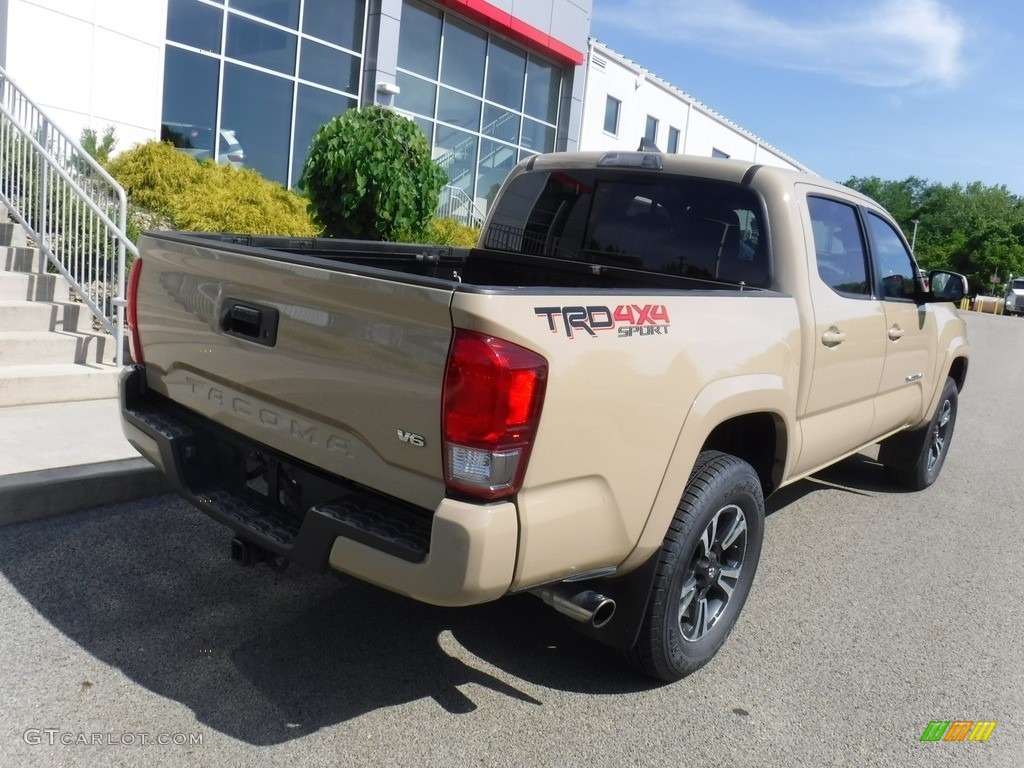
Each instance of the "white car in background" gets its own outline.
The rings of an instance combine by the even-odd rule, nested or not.
[[[212,129],[207,127],[173,123],[163,123],[161,127],[161,140],[170,142],[178,149],[191,155],[200,161],[212,157]],[[218,142],[216,162],[239,168],[245,168],[245,152],[232,129],[221,129],[218,133]]]

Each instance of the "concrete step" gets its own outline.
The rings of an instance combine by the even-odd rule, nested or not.
[[[79,365],[67,363],[43,365],[39,364],[0,366],[0,407],[97,400],[117,397],[119,369],[114,366],[101,365]]]
[[[92,314],[83,304],[75,302],[42,302],[0,299],[0,329],[7,331],[65,331],[90,332],[94,331]]]
[[[115,343],[112,337],[97,333],[38,331],[0,331],[0,367],[22,365],[29,361],[34,364],[75,363],[98,364],[113,364]]]
[[[19,224],[15,222],[5,221],[0,224],[0,245],[7,246],[25,247],[27,244],[27,235],[23,227]],[[6,208],[2,211],[6,216]]]
[[[37,248],[6,246],[0,246],[0,270],[44,274],[47,270],[47,262],[41,251]]]
[[[0,272],[0,299],[10,299],[67,302],[70,298],[68,282],[62,277],[54,274],[33,274],[17,272]]]

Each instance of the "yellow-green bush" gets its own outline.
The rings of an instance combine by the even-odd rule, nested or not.
[[[156,213],[172,216],[173,201],[198,183],[203,171],[201,165],[187,154],[176,150],[171,144],[152,141],[134,147],[120,154],[110,161],[108,169],[111,174],[124,188],[133,204]]]
[[[480,234],[480,228],[464,225],[453,219],[447,218],[434,218],[430,223],[426,234],[427,242],[445,245],[471,247],[476,245]]]
[[[307,214],[305,199],[262,177],[252,169],[239,170],[226,165],[203,163],[203,175],[191,190],[175,199],[171,215],[176,227],[191,231],[211,231],[255,234],[311,236],[319,233]]]
[[[274,182],[267,180],[251,169],[238,169],[209,161],[197,162],[190,156],[173,148],[170,144],[153,141],[139,145],[117,156],[109,165],[110,173],[124,186],[133,205],[170,217],[173,228],[191,231],[226,232],[277,235],[311,236],[319,232],[307,213],[307,200]]]

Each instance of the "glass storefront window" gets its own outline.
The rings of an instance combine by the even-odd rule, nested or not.
[[[420,115],[434,115],[437,87],[429,82],[405,73],[398,72],[396,82],[400,89],[400,93],[395,98],[395,105],[398,109]]]
[[[353,51],[361,52],[362,48],[365,0],[304,0],[302,27],[305,34],[322,39]]]
[[[360,60],[356,57],[325,45],[306,39],[302,39],[299,76],[303,79],[340,90],[352,92],[357,91],[360,71]]]
[[[298,19],[300,0],[230,0],[229,7],[234,10],[242,11],[294,30],[298,30]]]
[[[259,66],[289,74],[294,73],[297,39],[295,35],[236,15],[229,15],[227,28],[226,51],[227,56]]]
[[[321,126],[335,117],[356,106],[356,100],[352,98],[306,85],[299,84],[293,145],[292,184],[296,183],[301,175],[312,138]]]
[[[168,46],[165,60],[162,117],[161,140],[170,142],[180,149],[200,159],[212,157],[214,145],[213,130],[216,124],[217,96],[217,84],[219,76],[219,61],[214,58]]]
[[[402,9],[398,66],[410,71],[433,79],[437,78],[439,68],[442,21],[441,13],[428,7],[421,3],[407,0]]]
[[[395,107],[412,116],[433,146],[433,154],[448,174],[449,182],[470,194],[483,212],[490,203],[491,192],[520,158],[555,149],[564,70],[530,53],[510,41],[472,25],[464,19],[432,7],[419,0],[404,0],[402,7],[397,82],[401,90],[395,101]]]
[[[168,9],[167,34],[168,39],[213,53],[220,53],[223,18],[223,10],[199,3],[194,0],[169,0]]]
[[[448,174],[450,184],[459,187],[468,193],[472,194],[477,156],[478,136],[438,124],[436,130],[436,140],[433,157]]]
[[[492,40],[489,48],[487,67],[486,98],[510,108],[520,110],[522,106],[526,66],[526,57],[524,53],[503,42]]]
[[[561,71],[553,65],[543,62],[531,56],[528,63],[524,113],[543,121],[553,123],[557,121],[558,105],[560,95]]]
[[[555,128],[526,118],[523,125],[522,146],[538,153],[555,151]]]
[[[267,178],[283,181],[288,178],[288,152],[283,150],[289,146],[291,124],[293,81],[227,62],[225,67],[222,102],[221,129],[232,131],[244,150],[246,166],[254,168]]]
[[[358,104],[362,76],[364,27],[368,0],[168,0],[167,34],[162,134],[183,151],[199,158],[212,157],[219,162],[253,168],[266,177],[287,185],[298,180],[311,138],[321,124]],[[433,116],[436,84],[427,83],[429,109]],[[180,46],[200,48],[201,54]]]
[[[486,207],[491,204],[501,184],[515,165],[517,161],[518,151],[516,147],[484,139],[481,143],[477,182],[477,197],[482,198]]]
[[[440,79],[442,83],[476,95],[482,95],[483,78],[487,43],[487,35],[466,23],[448,16],[444,28],[444,38]]]
[[[520,139],[520,129],[521,119],[518,114],[490,105],[485,105],[482,134],[513,144],[518,144]]]
[[[473,98],[452,90],[442,87],[438,101],[437,119],[475,132],[480,129],[481,101]]]

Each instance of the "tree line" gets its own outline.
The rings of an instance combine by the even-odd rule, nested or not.
[[[964,186],[957,183],[948,186],[912,177],[899,181],[889,181],[874,177],[851,177],[845,184],[874,199],[887,208],[902,228],[909,242],[914,242],[916,230],[915,256],[923,269],[947,268],[968,276],[971,293],[978,294],[1000,293],[1009,277],[1024,274],[1024,200],[1010,192],[1005,185],[989,186],[976,182]]]

